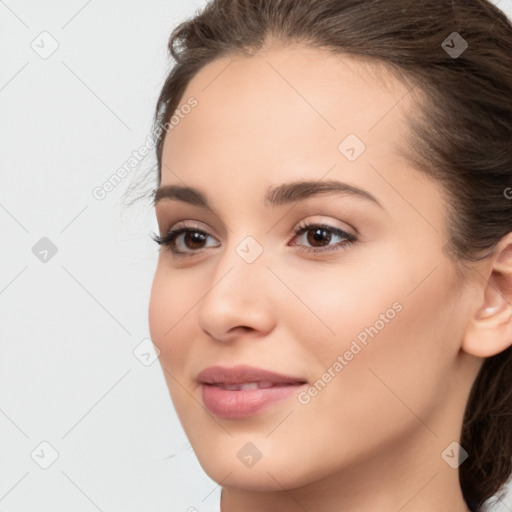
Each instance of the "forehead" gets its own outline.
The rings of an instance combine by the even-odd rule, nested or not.
[[[368,167],[369,160],[379,167],[396,166],[401,157],[400,146],[407,138],[404,110],[412,108],[407,94],[410,84],[401,82],[381,65],[350,55],[335,55],[329,52],[298,45],[275,45],[250,56],[231,55],[216,60],[203,67],[187,86],[177,110],[179,122],[169,130],[164,142],[162,157],[162,184],[184,182],[205,187],[214,181],[220,190],[245,182],[248,189],[261,195],[269,184],[295,180],[299,178],[320,179],[328,173],[330,178],[361,185],[376,176]],[[350,161],[340,152],[340,143],[355,135],[366,149],[356,161]],[[198,103],[193,109],[182,107],[193,98]]]

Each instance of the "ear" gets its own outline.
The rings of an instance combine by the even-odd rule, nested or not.
[[[485,358],[495,355],[505,350],[512,345],[512,231],[500,240],[492,256],[489,257],[489,264],[485,265],[486,274],[480,273],[480,279],[483,284],[480,301],[470,319],[463,340],[462,349],[466,352],[475,356]]]

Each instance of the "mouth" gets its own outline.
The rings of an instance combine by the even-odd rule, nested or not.
[[[247,417],[256,415],[271,405],[290,397],[302,389],[308,382],[304,379],[299,377],[284,375],[270,371],[245,365],[240,365],[232,368],[217,366],[207,368],[198,374],[197,379],[201,386],[203,403],[208,410],[217,417],[234,419]]]
[[[303,384],[299,382],[295,383],[274,382],[268,381],[259,381],[255,382],[248,382],[240,384],[232,384],[222,383],[210,384],[204,383],[205,385],[216,386],[221,389],[225,389],[231,391],[242,391],[258,389],[266,389],[274,387],[289,386],[293,386],[299,384]]]

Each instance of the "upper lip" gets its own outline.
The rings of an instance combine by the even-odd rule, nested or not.
[[[226,367],[217,365],[206,368],[197,375],[197,380],[202,383],[211,384],[239,384],[253,382],[271,382],[276,384],[283,383],[298,383],[302,384],[308,382],[302,378],[293,376],[288,376],[271,371],[246,365],[239,365],[232,367]]]

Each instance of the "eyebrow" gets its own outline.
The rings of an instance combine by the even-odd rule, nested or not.
[[[333,193],[340,195],[351,196],[368,200],[383,208],[381,204],[373,195],[366,191],[357,187],[338,181],[331,180],[329,181],[299,181],[282,184],[277,186],[269,187],[264,197],[263,204],[267,207],[277,207],[302,200],[322,194]],[[215,213],[206,196],[199,190],[192,187],[177,185],[168,185],[157,188],[153,193],[153,206],[163,200],[176,200],[200,207]]]

